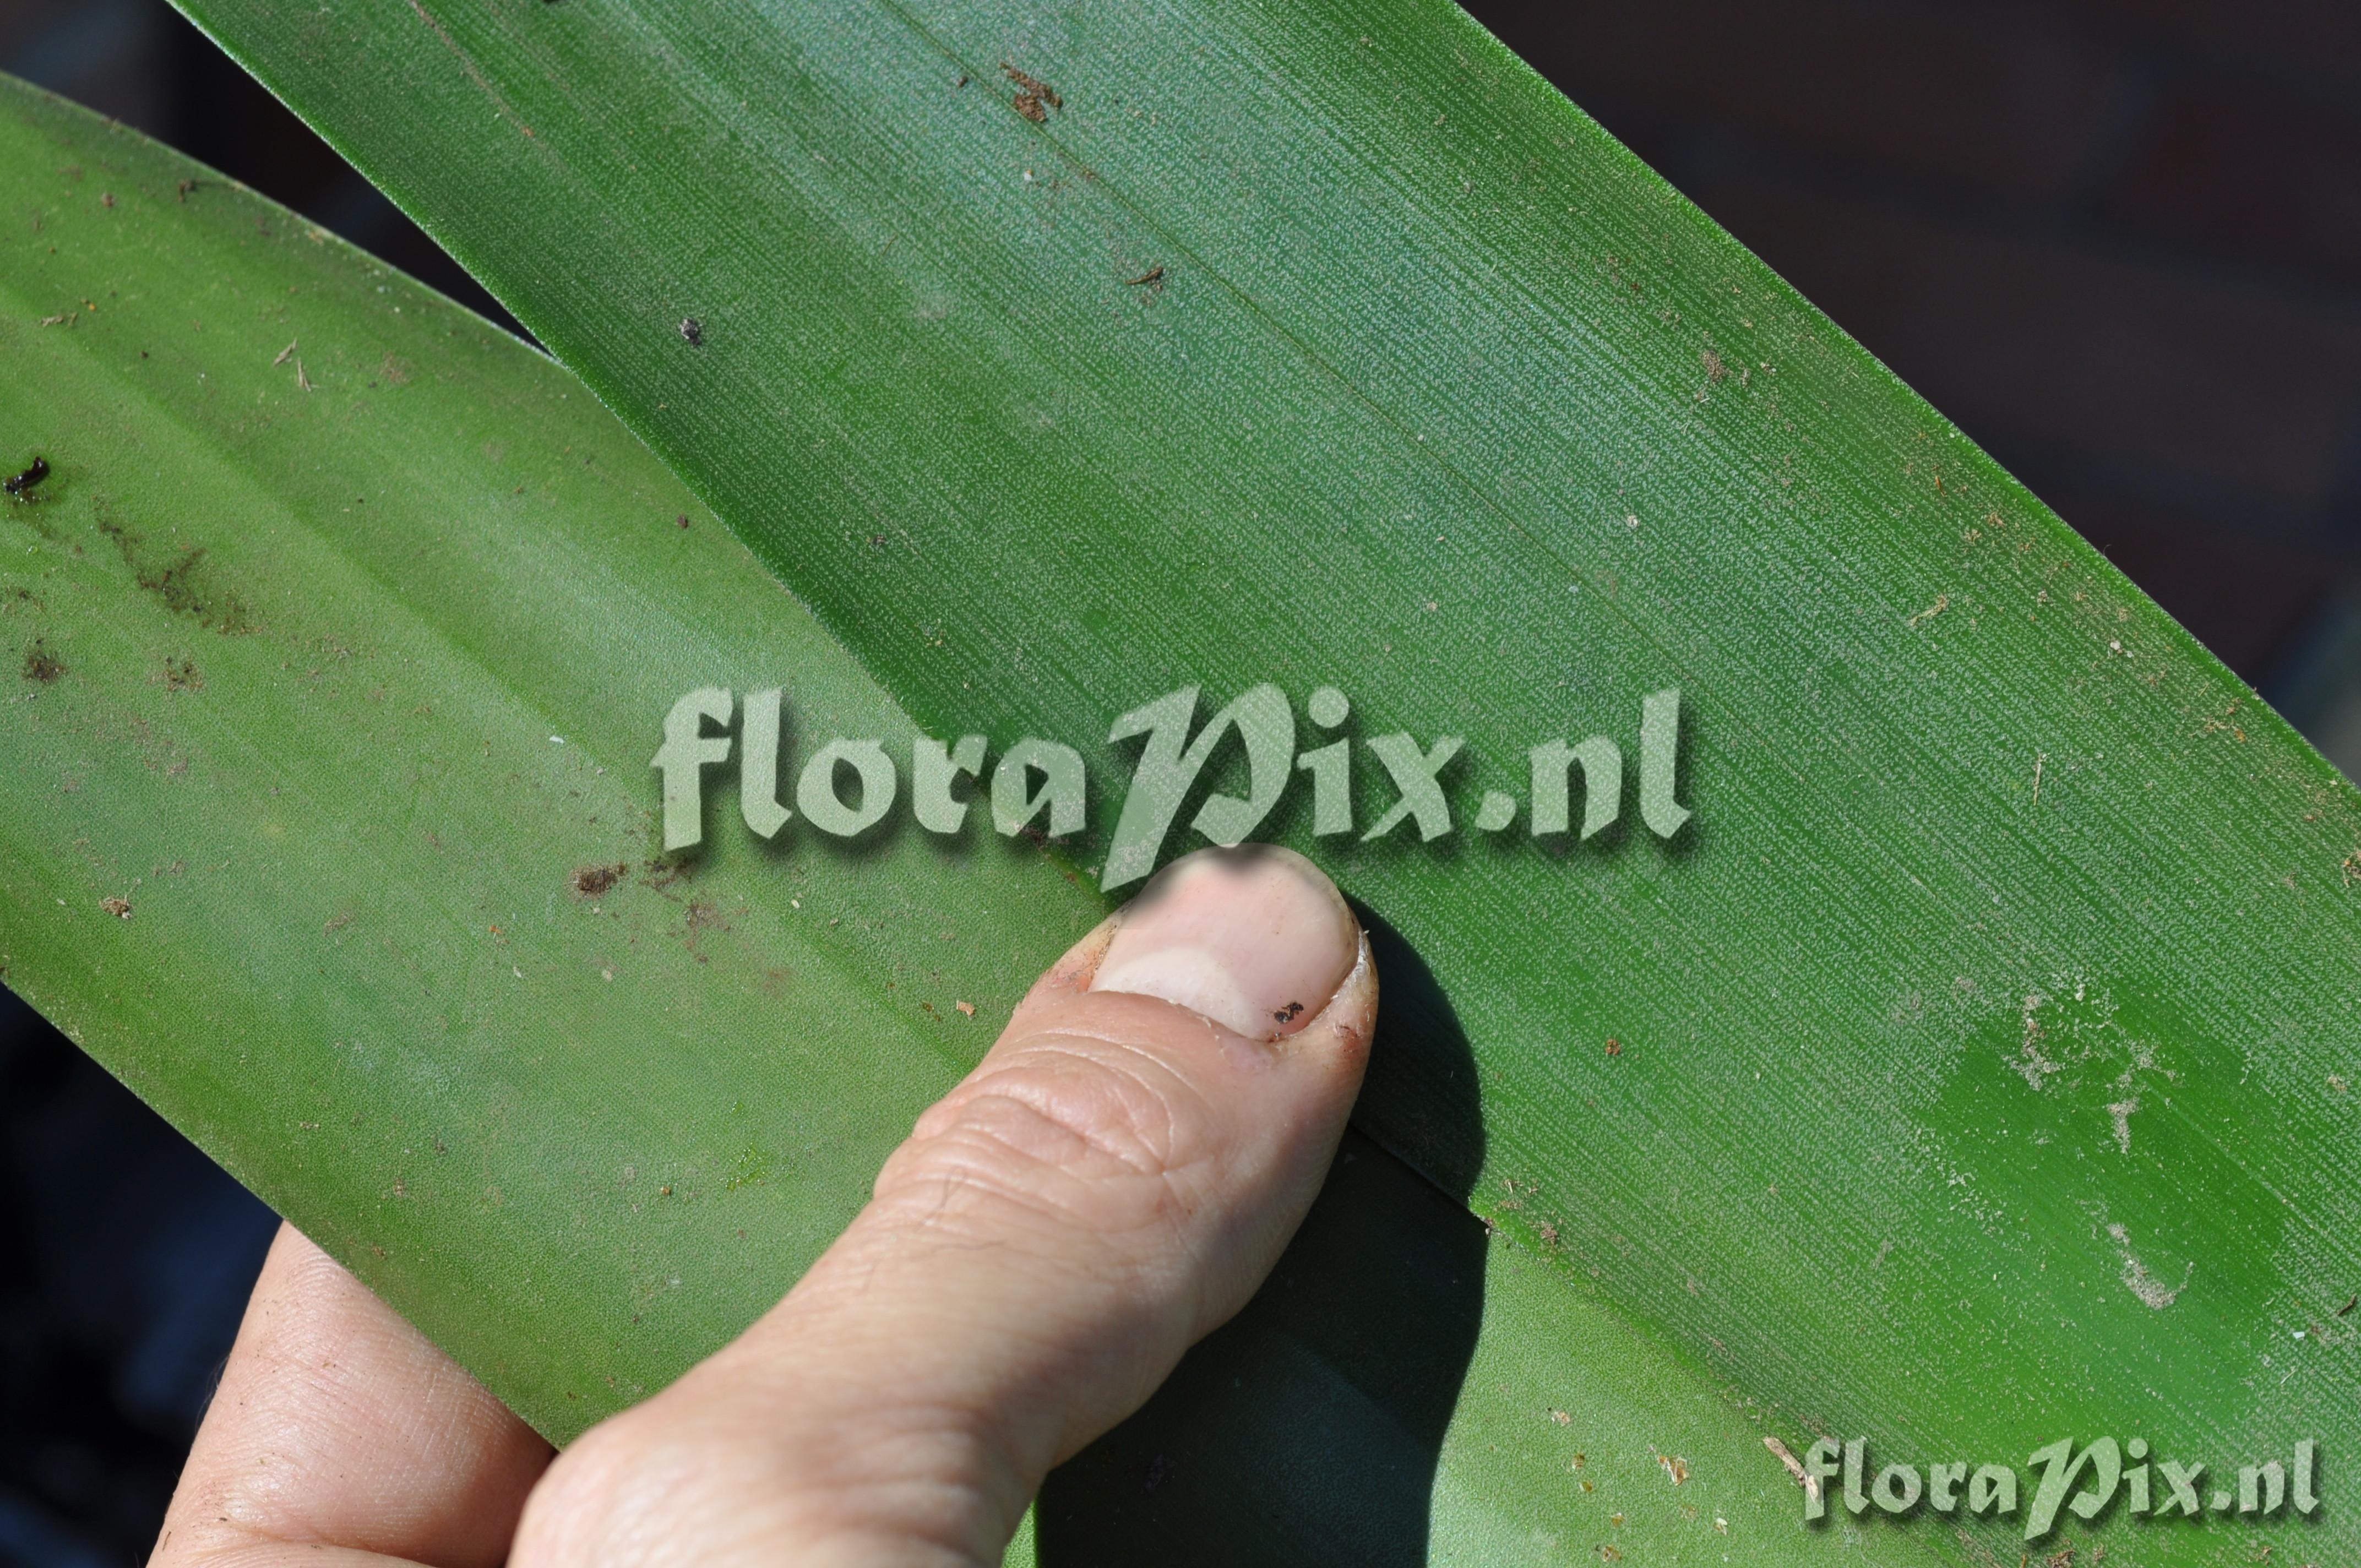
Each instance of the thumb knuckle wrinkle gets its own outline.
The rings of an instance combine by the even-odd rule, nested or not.
[[[984,1069],[949,1098],[954,1123],[975,1125],[1024,1158],[1079,1174],[1097,1172],[1162,1175],[1186,1157],[1198,1109],[1185,1085],[1152,1058],[1115,1042],[1052,1037],[1032,1042],[1007,1064]]]

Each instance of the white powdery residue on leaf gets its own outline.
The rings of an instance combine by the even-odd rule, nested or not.
[[[2107,1234],[2118,1244],[2123,1260],[2122,1281],[2147,1307],[2160,1310],[2171,1306],[2193,1277],[2193,1263],[2188,1266],[2180,1287],[2165,1287],[2131,1251],[2127,1228],[2119,1223],[2107,1225]]]
[[[2113,1120],[2114,1135],[2121,1152],[2127,1156],[2131,1147],[2130,1117],[2140,1110],[2140,1100],[2135,1095],[2125,1100],[2109,1104],[2106,1108]]]

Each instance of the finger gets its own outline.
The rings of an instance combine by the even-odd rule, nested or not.
[[[1306,861],[1283,850],[1209,850],[1178,862],[1042,977],[976,1071],[925,1114],[880,1174],[872,1203],[780,1305],[740,1340],[658,1397],[597,1430],[560,1459],[528,1507],[514,1561],[524,1568],[566,1563],[994,1564],[1047,1470],[1144,1402],[1190,1344],[1238,1310],[1271,1266],[1320,1186],[1361,1079],[1376,1009],[1376,980],[1365,938],[1332,883]]]
[[[192,1446],[151,1563],[164,1568],[401,1558],[449,1568],[493,1568],[504,1560],[525,1497],[552,1456],[548,1444],[381,1300],[291,1226],[282,1226],[265,1264],[216,1393]]]

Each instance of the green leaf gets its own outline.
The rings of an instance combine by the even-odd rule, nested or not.
[[[1388,981],[1414,961],[1434,982],[1413,1032],[1389,1036],[1359,1119],[1372,1135],[1503,1227],[1437,1496],[1437,1553],[1573,1552],[1618,1539],[1570,1471],[1510,1475],[1559,1436],[1542,1380],[1678,1369],[1570,1413],[1630,1439],[1686,1417],[1720,1423],[1729,1484],[1760,1487],[1746,1560],[1833,1549],[1797,1530],[1784,1473],[1730,1433],[1864,1435],[1886,1457],[2013,1462],[2060,1436],[2138,1435],[2220,1475],[2314,1436],[2334,1454],[2356,1434],[2354,1185],[2356,799],[2331,770],[2021,488],[1456,11],[1433,4],[1167,3],[1149,13],[904,4],[849,9],[369,0],[324,12],[258,0],[203,0],[199,17],[459,255],[698,491],[922,725],[1083,745],[1097,789],[1082,866],[1104,851],[1130,751],[1091,746],[1113,718],[1181,685],[1346,688],[1359,737],[1466,735],[1448,840],[1316,840],[1301,791],[1271,827],[1325,863],[1400,939]],[[1683,799],[1697,817],[1665,845],[1638,825],[1561,849],[1468,828],[1485,790],[1521,795],[1526,747],[1603,732],[1636,757],[1643,696],[1684,692]],[[2149,1562],[2199,1561],[2253,1540],[2332,1559],[2361,1529],[2334,1507],[2320,1521],[2103,1522],[2091,1533]],[[1876,1551],[2004,1557],[2015,1528],[1858,1523]],[[1582,1314],[1633,1328],[1661,1363],[1569,1327]],[[1360,823],[1392,799],[1364,754]],[[1057,1546],[1060,1483],[1042,1508],[1043,1554]],[[827,861],[831,887],[878,869]]]
[[[561,1439],[675,1376],[772,1302],[851,1214],[911,1118],[972,1063],[1037,970],[1095,917],[1102,903],[1032,847],[973,829],[954,857],[906,831],[855,854],[717,831],[711,854],[682,864],[654,856],[653,715],[720,670],[789,682],[800,727],[909,740],[908,718],[568,375],[520,344],[300,220],[126,131],[0,78],[0,192],[25,221],[0,242],[0,431],[9,468],[42,455],[51,474],[0,516],[0,644],[12,690],[0,739],[0,975],[541,1426]],[[1764,1533],[1790,1531],[1785,1482],[1750,1466],[1752,1429],[1680,1359],[1578,1297],[1375,1145],[1356,1136],[1277,1286],[1191,1361],[1156,1411],[1058,1477],[1041,1536],[1045,1556],[1110,1541],[1128,1561],[1403,1561],[1435,1522],[1454,1540],[1508,1541],[1561,1527],[1572,1454],[1587,1451],[1587,1527],[1628,1508],[1627,1542],[1697,1537],[1688,1501]],[[1416,1047],[1416,967],[1389,958],[1389,1049]],[[1649,1444],[1695,1457],[1698,1480],[1666,1492]],[[1476,1343],[1480,1310],[1547,1334]],[[1561,1429],[1536,1399],[1584,1416]]]
[[[909,835],[864,858],[792,842],[679,866],[653,856],[651,717],[717,671],[766,672],[795,685],[799,725],[907,741],[910,721],[577,381],[511,337],[206,170],[10,82],[0,153],[12,226],[0,255],[0,422],[15,464],[43,455],[49,478],[1,513],[0,600],[9,646],[0,955],[8,983],[448,1345],[544,1431],[568,1435],[730,1335],[840,1229],[912,1116],[972,1061],[1024,987],[1098,904],[1028,852],[944,857]]]

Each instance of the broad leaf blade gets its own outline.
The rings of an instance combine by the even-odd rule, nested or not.
[[[793,839],[773,851],[723,830],[701,862],[653,862],[646,710],[721,669],[789,682],[799,727],[908,739],[902,713],[566,373],[504,334],[207,170],[16,84],[0,82],[0,189],[28,224],[0,246],[0,431],[52,464],[50,479],[0,514],[0,635],[15,685],[0,739],[0,968],[10,983],[558,1439],[671,1379],[770,1303],[850,1214],[911,1117],[973,1060],[1024,984],[1101,906],[1034,849],[973,831],[954,856],[910,833],[853,853]],[[1042,1512],[1042,1554],[1110,1551],[1128,1561],[1418,1562],[1427,1539],[1496,1543],[1574,1527],[1644,1549],[1697,1540],[1717,1512],[1743,1538],[1796,1545],[1785,1481],[1748,1467],[1752,1429],[1684,1363],[1600,1305],[1564,1297],[1538,1266],[1389,1156],[1357,1137],[1272,1289],[1194,1357],[1159,1406],[1060,1478]],[[1389,950],[1389,1051],[1436,1049],[1414,960]],[[1672,1493],[1653,1458],[1655,1444],[1692,1458],[1697,1478]],[[1577,1452],[1596,1489],[1569,1510],[1565,1477]]]
[[[53,467],[36,501],[7,506],[7,632],[18,662],[41,650],[41,679],[8,671],[7,979],[264,1194],[456,1346],[534,1421],[557,1433],[678,1373],[684,1352],[725,1339],[851,1216],[882,1153],[981,1047],[1043,960],[1097,905],[1028,855],[986,852],[951,862],[912,842],[864,861],[795,845],[706,867],[652,864],[646,712],[720,669],[766,669],[795,685],[798,724],[906,739],[908,720],[570,376],[504,334],[194,165],[11,87],[5,104],[12,203],[39,219],[11,237],[0,290],[4,428]],[[857,1070],[866,1092],[798,1092]]]

